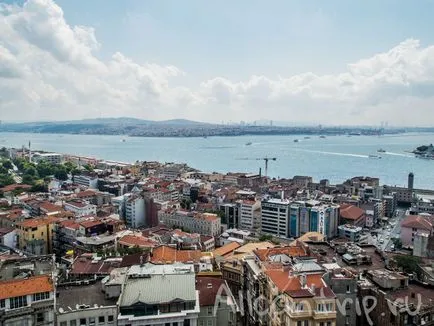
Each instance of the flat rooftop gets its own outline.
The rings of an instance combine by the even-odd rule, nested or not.
[[[34,257],[16,258],[3,261],[0,262],[0,280],[4,281],[5,280],[24,278],[30,274],[31,275],[51,274],[53,267],[53,256],[36,256]]]
[[[97,283],[87,285],[71,286],[58,286],[57,289],[58,297],[56,301],[56,310],[60,310],[58,309],[61,308],[66,312],[70,311],[69,307],[73,310],[77,310],[77,306],[82,305],[86,305],[90,307],[95,307],[95,305],[102,306],[107,306],[116,305],[116,299],[112,300],[105,299],[105,295],[102,291],[102,287],[101,282],[95,282]]]

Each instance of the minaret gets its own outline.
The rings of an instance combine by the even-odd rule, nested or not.
[[[31,161],[31,143],[29,140],[29,152],[28,153],[29,157],[28,158],[30,163]]]

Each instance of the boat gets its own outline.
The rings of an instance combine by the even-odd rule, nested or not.
[[[369,155],[369,158],[377,159],[381,159],[383,157],[376,155]]]
[[[120,141],[124,142],[127,140],[123,139]]]
[[[294,143],[295,141],[296,143],[300,141],[298,139],[294,139]]]
[[[248,146],[252,145],[252,142],[248,142],[244,145]]]
[[[304,139],[311,139],[309,138],[311,137],[308,136],[304,137]]]
[[[381,148],[376,151],[380,153],[384,153],[387,151]]]
[[[322,135],[318,138],[326,138],[326,136]]]

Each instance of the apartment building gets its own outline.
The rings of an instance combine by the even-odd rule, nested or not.
[[[188,230],[188,232],[214,236],[219,236],[221,232],[221,223],[220,218],[218,215],[210,213],[203,213],[183,211],[172,211],[168,210],[170,211],[160,212],[159,215],[160,221],[164,224],[170,227],[179,228],[186,230]]]
[[[58,219],[54,217],[50,217],[46,218],[37,218],[26,220],[17,224],[17,241],[19,249],[35,255],[42,255],[51,254],[53,251],[53,232],[55,224]]]
[[[417,215],[408,215],[401,223],[401,230],[400,235],[403,246],[413,246],[415,239],[416,235],[424,235],[429,236],[433,234],[433,226],[431,222],[428,217]]]
[[[141,195],[133,194],[125,201],[125,219],[127,227],[137,228],[145,226],[145,199]]]
[[[259,230],[261,226],[261,202],[254,200],[241,200],[237,203],[239,203],[239,214],[240,228],[244,230]]]
[[[32,161],[37,163],[40,162],[44,161],[53,164],[58,164],[62,163],[63,159],[63,155],[58,153],[33,153],[32,156]]]
[[[78,217],[94,215],[96,215],[96,205],[91,204],[83,201],[68,201],[63,204],[64,209],[72,212]]]
[[[98,177],[97,175],[87,174],[82,174],[78,175],[75,175],[73,178],[74,183],[75,183],[85,188],[98,189]]]

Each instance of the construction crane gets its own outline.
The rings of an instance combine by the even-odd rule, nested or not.
[[[268,162],[271,161],[275,161],[278,159],[275,157],[265,157],[263,158],[240,158],[243,160],[264,160],[265,162],[265,177],[269,176],[268,175]]]

